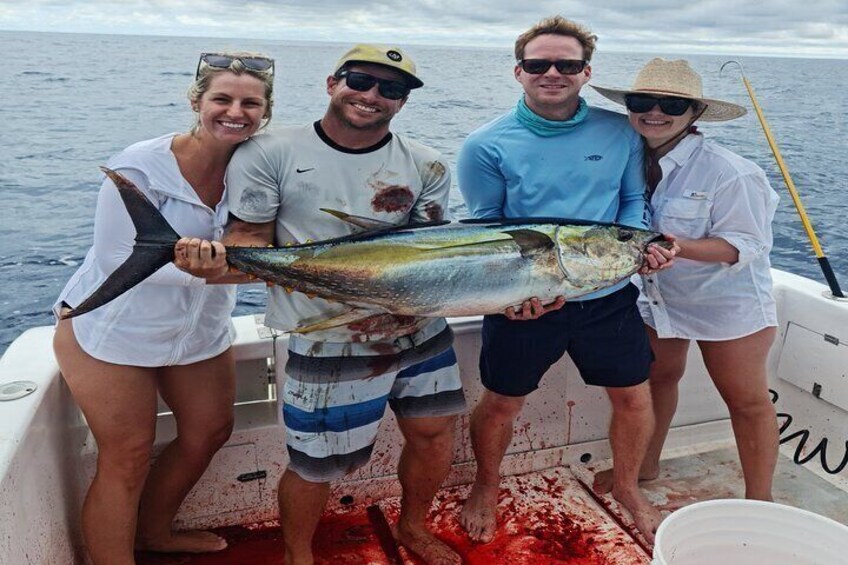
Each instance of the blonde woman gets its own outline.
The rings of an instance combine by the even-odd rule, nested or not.
[[[765,362],[776,333],[777,318],[770,271],[769,252],[772,246],[772,223],[778,200],[761,167],[705,138],[694,125],[698,121],[728,121],[746,114],[740,105],[703,97],[701,77],[683,60],[653,59],[639,73],[632,89],[595,88],[600,94],[627,107],[631,125],[643,137],[646,147],[646,169],[653,215],[653,229],[675,236],[680,249],[673,268],[660,271],[652,269],[642,273],[639,305],[656,358],[649,375],[657,426],[641,469],[640,479],[658,477],[660,456],[678,402],[678,383],[684,373],[690,340],[696,340],[710,376],[729,409],[744,477],[746,498],[771,501],[772,480],[778,453],[778,429],[775,411],[769,397]]]
[[[209,285],[169,264],[133,289],[103,307],[76,318],[58,321],[53,345],[60,369],[98,444],[97,470],[84,502],[81,524],[89,556],[95,565],[134,564],[134,550],[202,552],[224,549],[226,541],[209,532],[172,532],[172,521],[181,503],[206,468],[214,454],[227,440],[232,430],[235,376],[230,315],[236,299],[234,285]],[[188,99],[197,117],[195,126],[188,133],[173,133],[134,144],[111,159],[108,165],[135,183],[175,229],[184,236],[220,239],[227,216],[224,173],[235,148],[269,122],[272,102],[273,60],[253,54],[202,54]],[[60,294],[54,310],[57,316],[78,305],[131,253],[135,231],[114,184],[107,177],[99,193],[94,224],[94,242],[84,262]],[[177,425],[177,436],[150,465],[156,425],[157,392],[172,409]]]

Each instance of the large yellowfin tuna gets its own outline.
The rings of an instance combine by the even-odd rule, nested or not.
[[[638,271],[649,243],[670,247],[658,233],[621,226],[553,219],[525,219],[519,220],[424,224],[373,230],[362,234],[288,247],[227,247],[227,260],[232,267],[268,282],[350,305],[351,310],[331,320],[312,320],[298,331],[312,331],[345,324],[381,313],[425,317],[462,316],[498,313],[533,296],[546,303],[561,295],[568,300],[612,285]],[[173,259],[173,246],[179,237],[137,187],[120,174],[104,169],[119,189],[138,233],[132,255],[85,301],[65,315],[71,317],[85,313],[121,295]],[[335,212],[339,217],[358,224],[362,219]]]

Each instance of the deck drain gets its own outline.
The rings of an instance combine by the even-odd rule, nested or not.
[[[30,381],[14,381],[9,383],[0,384],[0,401],[10,401],[22,398],[34,392],[37,388],[37,383]]]

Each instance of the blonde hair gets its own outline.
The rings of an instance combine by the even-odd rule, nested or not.
[[[199,64],[197,77],[186,93],[193,108],[195,108],[204,94],[210,89],[212,79],[217,75],[228,72],[237,75],[247,74],[262,81],[265,91],[266,110],[260,130],[266,127],[271,120],[273,103],[273,68],[265,71],[258,71],[245,67],[240,58],[256,57],[261,58],[270,58],[263,54],[251,52],[222,52],[221,55],[235,58],[228,68],[213,67],[202,61]],[[200,126],[199,115],[190,131],[192,135],[196,134]]]
[[[594,51],[597,38],[587,27],[557,15],[542,20],[520,35],[515,42],[514,52],[516,61],[521,61],[524,57],[525,48],[529,42],[539,36],[548,34],[572,37],[578,41],[582,47],[584,61],[590,61]]]

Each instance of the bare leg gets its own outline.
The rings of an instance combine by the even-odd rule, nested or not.
[[[646,326],[655,359],[650,368],[649,379],[655,425],[653,434],[639,472],[639,480],[654,480],[659,474],[661,453],[678,404],[678,384],[685,372],[689,343],[686,339],[660,339],[653,328]],[[613,489],[613,474],[611,470],[601,472],[596,475],[593,488],[597,492],[604,495]]]
[[[477,466],[475,481],[468,499],[461,512],[460,521],[472,540],[487,543],[493,539],[497,528],[497,507],[500,479],[500,465],[506,451],[512,440],[514,421],[524,404],[524,397],[509,397],[486,390],[481,400],[475,408],[471,417],[471,438]]]
[[[775,408],[770,400],[766,370],[766,359],[776,333],[776,328],[771,327],[742,338],[718,342],[699,342],[706,366],[720,394],[728,406],[746,485],[746,499],[772,500],[772,483],[778,455],[779,437]]]
[[[652,364],[649,374],[649,379],[655,426],[646,455],[640,470],[640,479],[653,479],[658,476],[661,453],[677,408],[678,400],[678,385],[685,371],[690,340],[680,339],[660,339],[653,328],[645,326],[656,358]]]
[[[607,387],[606,389],[613,406],[613,412],[610,430],[610,439],[613,455],[613,483],[612,494],[630,513],[640,532],[652,543],[661,518],[660,513],[647,499],[638,487],[638,479],[639,471],[653,431],[653,416],[649,384],[645,382],[636,386],[620,388]]]
[[[400,459],[398,473],[403,492],[400,517],[394,531],[397,540],[429,565],[458,565],[462,562],[458,554],[431,533],[426,526],[426,519],[436,493],[449,471],[453,459],[456,416],[424,418],[398,418],[399,426],[406,440]]]
[[[215,453],[229,438],[233,423],[233,404],[235,397],[235,367],[232,351],[228,350],[214,358],[189,365],[160,368],[159,388],[161,395],[173,412],[177,423],[178,435],[162,452],[151,469],[141,498],[136,547],[148,551],[197,553],[223,550],[226,546],[225,540],[210,532],[198,531],[172,532],[172,523],[180,505],[204,472]]]
[[[312,565],[314,561],[312,550],[312,539],[328,498],[330,487],[329,483],[316,483],[305,480],[287,468],[280,480],[278,490],[278,500],[280,511],[280,522],[284,538],[286,565]]]
[[[97,470],[84,502],[82,513],[82,529],[90,559],[94,565],[131,565],[135,563],[133,549],[139,500],[149,468],[151,453],[155,432],[156,388],[156,370],[105,363],[86,354],[79,346],[74,336],[70,319],[59,323],[54,340],[54,349],[64,378],[75,400],[80,407],[95,438],[98,448]]]

